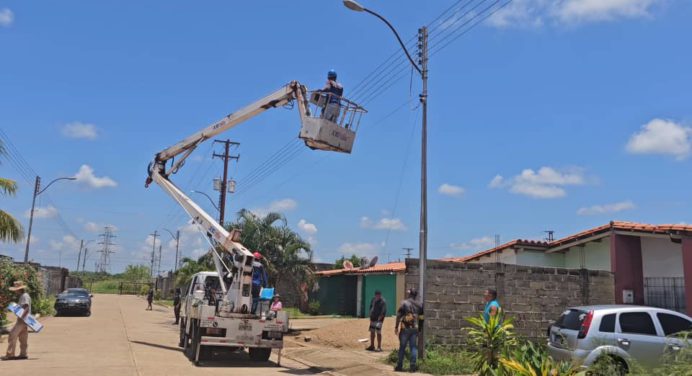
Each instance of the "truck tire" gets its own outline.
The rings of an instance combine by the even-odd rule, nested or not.
[[[271,353],[272,348],[249,348],[248,350],[250,359],[254,361],[261,362],[265,362],[269,360]]]
[[[185,352],[189,360],[195,362],[197,355],[197,349],[199,342],[199,330],[196,319],[192,319],[190,322],[190,328],[187,335],[189,339],[187,345],[186,352]]]
[[[179,332],[179,342],[178,346],[184,349],[186,348],[187,339],[186,330],[186,321],[185,317],[180,319]]]

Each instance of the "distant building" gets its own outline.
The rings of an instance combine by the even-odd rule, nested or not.
[[[599,270],[611,271],[614,275],[615,283],[615,303],[627,303],[651,305],[677,310],[692,315],[692,225],[655,225],[615,221],[564,238],[548,242],[525,240],[517,240],[465,257],[443,259],[455,262],[490,263],[496,262],[519,265]]]
[[[393,263],[381,264],[367,268],[337,269],[319,271],[315,273],[317,280],[316,286],[309,299],[320,301],[320,314],[331,314],[364,317],[369,313],[370,302],[376,290],[380,290],[388,306],[388,315],[394,315],[399,302],[404,299],[405,279],[405,273],[406,267],[404,262],[397,262]]]

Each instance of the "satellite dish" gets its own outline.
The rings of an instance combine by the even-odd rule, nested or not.
[[[377,264],[378,260],[378,256],[374,256],[370,261],[369,263],[369,267],[373,267]]]
[[[343,263],[343,268],[349,270],[354,268],[352,267],[354,267],[352,262],[348,260],[345,260]]]
[[[366,257],[361,257],[360,262],[360,268],[363,269],[369,267],[369,259]]]

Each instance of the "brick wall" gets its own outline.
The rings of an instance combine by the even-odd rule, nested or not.
[[[460,329],[467,325],[464,318],[480,315],[484,307],[483,294],[486,288],[495,288],[498,292],[498,299],[507,315],[514,318],[517,334],[534,339],[544,338],[548,325],[558,317],[567,307],[591,304],[614,304],[614,282],[612,273],[602,271],[533,267],[503,264],[467,264],[430,260],[427,265],[426,318],[426,337],[437,343],[450,345],[464,343]],[[417,259],[406,259],[406,287],[417,287],[419,276]]]

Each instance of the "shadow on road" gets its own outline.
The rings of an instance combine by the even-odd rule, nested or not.
[[[158,344],[145,342],[141,341],[129,341],[132,343],[148,346],[162,349],[171,351],[182,352],[182,350],[178,347],[167,346]]]

